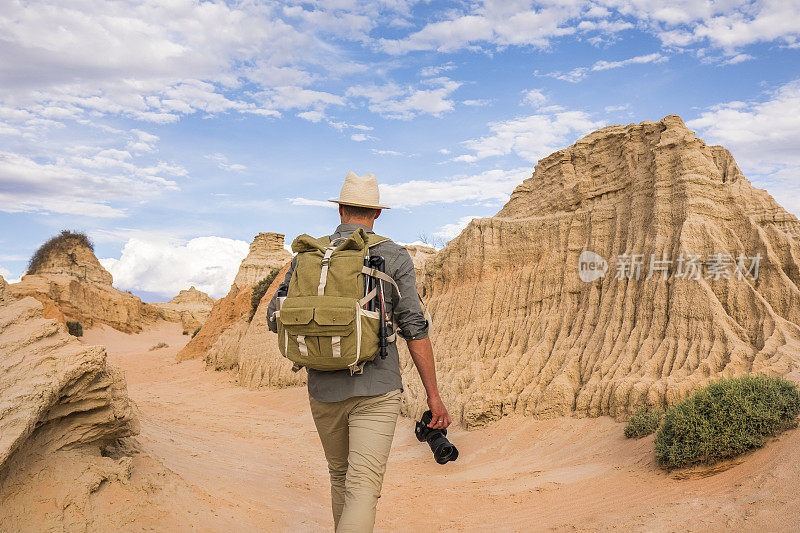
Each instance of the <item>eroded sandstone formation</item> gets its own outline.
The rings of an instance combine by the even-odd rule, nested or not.
[[[640,405],[663,406],[673,404],[710,379],[746,373],[796,375],[800,359],[800,223],[765,191],[753,187],[740,171],[730,153],[722,147],[706,145],[674,115],[659,121],[604,128],[539,161],[531,178],[520,184],[497,216],[474,220],[426,265],[425,289],[434,320],[432,335],[443,394],[455,418],[472,428],[511,413],[542,417],[565,415],[624,417]],[[424,408],[424,391],[408,358],[403,359],[407,412],[416,417]],[[607,274],[595,281],[583,282],[578,275],[578,258],[583,251],[593,251],[609,261]],[[699,253],[703,269],[700,280],[688,278],[677,262]],[[748,269],[757,255],[761,257],[758,277],[734,274],[739,253]],[[665,280],[659,269],[647,280],[651,258],[671,260]],[[731,254],[727,277],[716,276],[727,259],[713,254]],[[640,279],[633,279],[637,254],[643,258]]]
[[[283,247],[284,235],[266,232],[257,234],[250,246],[250,251],[241,264],[228,294],[214,303],[209,316],[198,333],[176,356],[178,361],[197,358],[204,358],[208,366],[218,370],[235,368],[238,363],[238,341],[250,323],[251,305],[251,297],[253,286],[270,274],[274,269],[280,269],[290,262],[292,257]]]
[[[191,334],[203,325],[210,315],[215,300],[203,292],[196,289],[193,285],[189,290],[182,290],[173,298],[169,302],[161,303],[155,303],[149,304],[157,309],[161,318],[167,321],[174,322],[180,322],[184,333]]]
[[[64,322],[68,320],[81,322],[84,327],[91,327],[97,324],[105,324],[127,333],[138,332],[158,319],[158,311],[135,296],[112,287],[112,276],[98,261],[85,237],[65,232],[46,243],[35,256],[35,261],[28,274],[23,276],[20,282],[10,285],[10,290],[16,299],[30,296],[40,301],[44,307],[44,316]]]
[[[249,253],[242,262],[233,283],[237,288],[249,288],[267,276],[272,269],[281,268],[292,259],[292,255],[284,247],[284,235],[270,232],[258,233],[251,243]]]
[[[118,439],[139,433],[135,407],[128,397],[124,377],[121,371],[107,364],[105,349],[101,346],[86,346],[68,334],[64,326],[53,320],[43,318],[41,302],[29,297],[18,300],[3,300],[0,304],[0,506],[4,511],[0,516],[0,529],[11,530],[19,526],[19,521],[10,522],[12,509],[17,510],[25,488],[21,481],[29,476],[35,478],[39,470],[31,471],[31,463],[43,464],[65,454],[70,456],[68,464],[83,464],[82,478],[71,480],[76,490],[70,491],[70,498],[80,498],[82,490],[86,493],[107,479],[117,479],[129,469],[129,459],[102,457],[101,450]],[[0,280],[0,297],[4,283]]]

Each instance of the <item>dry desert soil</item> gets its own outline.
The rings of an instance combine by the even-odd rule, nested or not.
[[[538,420],[507,417],[483,429],[469,432],[453,427],[450,437],[462,452],[457,462],[442,466],[435,463],[427,446],[415,441],[412,420],[400,418],[377,515],[376,531],[537,531],[541,530],[702,531],[717,530],[796,531],[800,512],[800,431],[790,431],[736,463],[727,464],[716,473],[704,468],[668,473],[658,468],[653,458],[653,436],[636,441],[623,438],[623,425],[608,418]],[[124,334],[104,326],[86,331],[83,342],[106,345],[110,360],[125,370],[130,395],[141,409],[141,434],[136,438],[144,450],[185,481],[189,489],[174,493],[170,515],[142,513],[142,519],[130,525],[136,530],[251,531],[331,531],[326,465],[309,411],[305,388],[253,391],[238,387],[230,374],[204,370],[201,360],[175,363],[175,354],[189,339],[181,334],[180,324],[162,323],[141,334]],[[170,347],[150,351],[160,341]],[[208,508],[197,509],[197,501]]]

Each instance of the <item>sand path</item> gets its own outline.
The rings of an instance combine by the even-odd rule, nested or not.
[[[442,466],[435,464],[427,446],[415,441],[412,420],[400,419],[378,510],[376,531],[573,530],[797,530],[800,512],[800,431],[791,431],[728,470],[706,478],[679,480],[655,467],[651,437],[636,441],[623,438],[622,425],[609,419],[562,419],[542,421],[506,418],[481,431],[451,430],[451,437],[462,453],[457,462]],[[229,374],[204,371],[201,361],[174,362],[174,355],[187,340],[177,325],[164,323],[144,334],[125,335],[105,327],[87,331],[85,342],[107,345],[110,360],[125,369],[130,393],[142,412],[141,446],[185,480],[206,501],[216,502],[230,521],[231,512],[240,531],[322,531],[331,529],[326,466],[310,414],[304,388],[254,391],[239,388]],[[147,349],[162,340],[170,346],[152,352]],[[207,523],[210,531],[222,526]]]

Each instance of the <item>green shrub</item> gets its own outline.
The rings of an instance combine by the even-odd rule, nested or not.
[[[700,462],[709,463],[729,458],[763,445],[767,438],[787,429],[797,426],[797,418],[800,413],[800,392],[797,385],[782,378],[772,378],[748,375],[743,377],[726,379],[710,384],[667,411],[655,440],[656,459],[664,467],[681,467]]]
[[[29,261],[27,271],[28,274],[36,274],[46,263],[48,258],[53,254],[65,253],[76,244],[81,244],[87,246],[90,250],[94,251],[94,246],[86,234],[79,232],[75,232],[68,230],[62,230],[60,234],[51,238],[39,247]]]
[[[69,334],[76,337],[80,337],[83,335],[83,331],[82,324],[77,321],[67,321],[66,324]]]
[[[195,329],[191,336],[191,338],[194,338],[198,333],[201,329],[201,327],[199,327]]]
[[[277,275],[280,269],[273,269],[267,274],[268,275],[252,287],[251,302],[251,310],[249,319],[251,321],[259,305],[261,300],[264,296]]]
[[[624,430],[624,435],[628,438],[642,438],[655,432],[660,424],[663,413],[661,409],[650,410],[645,406],[641,406],[628,422]]]

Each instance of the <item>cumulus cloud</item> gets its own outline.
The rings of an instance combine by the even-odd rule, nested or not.
[[[249,244],[244,241],[212,236],[194,238],[188,241],[131,239],[124,245],[120,258],[104,258],[99,261],[114,276],[114,285],[123,290],[137,290],[160,294],[167,299],[192,285],[216,298],[224,296],[228,291],[240,264],[249,251]]]
[[[733,56],[739,48],[755,43],[779,41],[788,46],[796,45],[800,36],[800,20],[797,16],[798,0],[765,0],[757,2],[741,0],[698,2],[694,0],[678,0],[667,5],[658,0],[618,0],[554,2],[485,0],[471,3],[466,10],[453,9],[443,19],[427,23],[420,29],[398,39],[381,39],[378,44],[388,53],[398,55],[425,50],[448,52],[463,49],[501,49],[508,46],[523,46],[547,49],[554,41],[571,36],[580,36],[594,44],[613,39],[617,33],[635,28],[655,36],[667,47],[711,46]]]
[[[507,201],[514,188],[531,174],[531,169],[524,167],[511,170],[491,170],[471,175],[460,175],[440,180],[413,180],[392,184],[380,184],[381,200],[391,207],[405,208],[429,204],[444,204],[462,202],[497,205],[501,205]]]
[[[523,103],[529,105],[533,107],[539,107],[543,105],[547,100],[547,98],[540,89],[531,89],[523,92]]]
[[[800,214],[800,188],[796,179],[800,174],[800,152],[797,148],[800,144],[800,78],[781,86],[763,100],[746,102],[736,101],[719,104],[701,113],[699,117],[686,123],[709,142],[721,144],[730,150],[745,174],[759,184],[768,188],[778,201],[795,213]]]
[[[601,126],[603,122],[593,121],[588,114],[582,111],[571,111],[555,108],[553,113],[542,113],[489,124],[490,135],[476,139],[466,141],[461,143],[474,153],[457,156],[453,161],[472,162],[489,157],[514,153],[532,163],[569,144],[581,136]]]
[[[66,152],[56,157],[43,155],[35,157],[0,151],[0,211],[11,212],[48,212],[104,218],[125,216],[125,209],[114,205],[114,203],[126,203],[178,188],[175,178],[186,176],[186,169],[162,161],[152,165],[137,164],[130,153],[123,150],[81,146],[68,148]]]
[[[230,163],[225,155],[220,153],[213,153],[204,157],[216,163],[218,168],[225,171],[232,172],[241,172],[247,169],[245,165],[233,163]]]
[[[366,100],[369,110],[388,118],[408,120],[420,114],[430,114],[436,116],[454,110],[454,102],[450,97],[453,92],[460,87],[461,83],[445,77],[423,79],[424,84],[433,88],[402,87],[394,83],[380,86],[376,85],[356,86],[349,88],[346,92],[347,96],[357,100]]]

